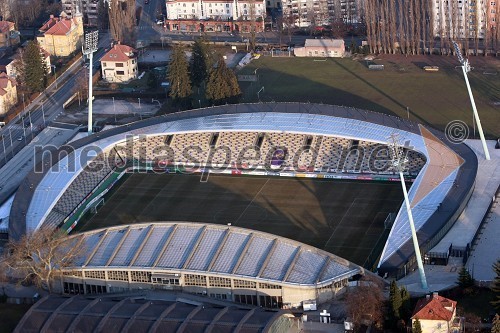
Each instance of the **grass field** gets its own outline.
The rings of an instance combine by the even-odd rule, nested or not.
[[[450,120],[459,119],[469,124],[472,133],[472,109],[461,69],[456,67],[459,63],[454,57],[432,56],[419,56],[407,57],[386,55],[373,61],[386,67],[383,71],[373,71],[368,69],[365,61],[349,59],[327,59],[323,61],[316,61],[312,58],[293,58],[261,57],[242,69],[238,74],[254,74],[257,69],[258,83],[239,82],[244,94],[243,102],[257,102],[257,91],[264,85],[265,90],[260,93],[260,99],[265,102],[308,102],[350,106],[407,118],[407,106],[410,111],[410,119],[425,124],[430,124],[442,130]],[[500,63],[496,58],[470,57],[474,70],[468,75],[482,124],[488,137],[493,138],[500,137]],[[441,69],[437,72],[426,72],[421,68],[426,65],[437,65]]]
[[[399,183],[300,179],[301,178],[285,179],[276,177],[240,176],[210,176],[208,182],[202,183],[197,175],[142,174],[131,174],[112,194],[94,217],[79,229],[81,231],[121,224],[155,221],[186,221],[225,224],[263,231],[289,238],[312,245],[338,255],[359,264],[363,265],[379,240],[383,243],[384,220],[390,212],[396,212],[402,201],[402,193]]]

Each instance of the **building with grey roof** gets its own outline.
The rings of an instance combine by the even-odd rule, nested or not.
[[[74,267],[64,271],[60,286],[65,294],[89,294],[151,289],[175,290],[269,308],[298,307],[305,300],[325,301],[342,291],[351,277],[364,273],[364,269],[346,260],[308,245],[270,234],[231,226],[223,226],[214,224],[161,222],[163,223],[137,224],[114,227],[87,232],[70,237],[69,241],[78,243],[84,250]]]
[[[184,298],[177,298],[170,300],[157,299],[141,296],[105,296],[101,295],[89,297],[79,296],[64,296],[48,295],[33,305],[20,321],[14,332],[29,333],[34,332],[158,332],[179,333],[183,332],[198,333],[216,332],[275,333],[293,333],[298,332],[298,328],[294,324],[293,315],[283,310],[266,310],[254,307],[240,307],[229,304],[222,305],[209,303],[207,299],[203,302],[194,301]]]

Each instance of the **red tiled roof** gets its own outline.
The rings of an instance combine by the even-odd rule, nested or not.
[[[441,296],[437,295],[433,295],[428,298],[423,298],[418,301],[412,317],[412,319],[427,320],[442,320],[449,321],[452,319],[454,311],[456,307],[457,302]]]
[[[107,52],[100,60],[101,61],[112,62],[125,62],[129,60],[130,59],[135,58],[135,54],[137,51],[133,48],[129,46],[120,44],[115,44],[112,49]]]
[[[45,34],[52,35],[66,35],[71,29],[73,25],[76,25],[76,21],[72,19],[64,17],[56,18],[52,17],[38,30]]]
[[[0,73],[0,96],[3,96],[8,93],[7,92],[6,89],[8,85],[9,80],[10,81],[12,86],[16,86],[17,85],[16,81],[12,78],[10,78],[4,73]]]
[[[7,21],[0,21],[0,32],[5,33],[11,30],[15,25],[13,22]]]

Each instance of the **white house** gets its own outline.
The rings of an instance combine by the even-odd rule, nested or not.
[[[129,46],[118,43],[113,46],[100,60],[102,71],[102,78],[109,82],[127,82],[138,77],[137,51]]]
[[[424,298],[418,301],[412,316],[412,327],[417,318],[420,322],[423,333],[439,333],[460,332],[461,327],[460,318],[456,316],[456,312],[457,302],[447,298],[440,296],[435,291],[432,295],[428,295]]]

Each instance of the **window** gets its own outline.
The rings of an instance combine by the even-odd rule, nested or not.
[[[111,280],[124,281],[128,281],[128,273],[125,271],[108,271],[108,279]]]
[[[185,276],[184,274],[184,285],[189,286],[201,286],[206,287],[206,277],[203,275],[186,274]]]
[[[63,271],[63,275],[68,276],[82,277],[82,272],[80,271]]]
[[[123,63],[117,63],[116,62],[115,67],[124,67]]]
[[[229,8],[229,4],[226,4],[226,8]]]
[[[281,286],[280,285],[276,285],[267,283],[259,283],[259,288],[262,289],[281,289]]]
[[[179,285],[179,279],[177,278],[158,277],[157,277],[153,277],[152,280],[153,283],[156,284],[175,285]]]
[[[85,277],[87,278],[104,279],[105,279],[105,272],[103,271],[85,271]]]
[[[236,279],[232,282],[234,282],[234,288],[250,288],[255,289],[256,287],[256,282],[252,281],[242,280]]]
[[[106,67],[106,63],[104,62],[102,65],[102,67]]]
[[[131,281],[134,282],[151,282],[151,273],[142,271],[131,271]]]
[[[125,74],[124,71],[116,71],[116,75],[120,76]]]
[[[209,285],[212,287],[231,287],[231,281],[229,278],[215,277],[209,277]]]

